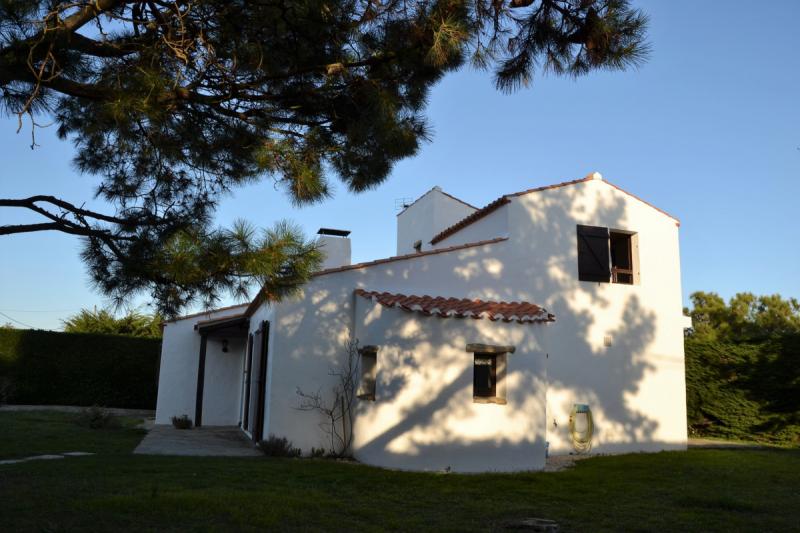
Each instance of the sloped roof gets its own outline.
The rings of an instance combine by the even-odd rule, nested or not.
[[[430,316],[436,316],[444,318],[469,318],[480,319],[484,318],[494,321],[500,320],[504,322],[533,323],[555,322],[555,317],[536,304],[525,302],[500,302],[471,299],[448,298],[424,295],[420,296],[389,293],[356,289],[355,294],[378,303],[386,307],[400,309],[410,312],[415,312]]]
[[[409,254],[379,259],[371,261],[336,267],[319,271],[312,274],[312,277],[316,277],[341,272],[371,267],[382,264],[405,260],[417,259],[417,258],[446,253],[476,247],[498,243],[509,239],[506,237],[498,237],[496,238],[442,248],[435,249]],[[255,311],[265,300],[265,295],[262,288],[249,305],[244,315],[251,316]]]
[[[497,209],[510,202],[510,200],[505,196],[503,196],[494,201],[482,208],[474,212],[440,232],[431,239],[430,244],[435,244],[443,240],[449,236],[459,231],[463,228],[486,216]]]
[[[582,183],[594,180],[602,181],[608,185],[660,212],[675,221],[677,225],[680,225],[680,220],[663,210],[610,182],[601,178],[598,173],[592,173],[580,179],[544,186],[521,191],[504,195],[469,215],[435,235],[429,243],[436,244],[466,227],[470,225],[510,202],[510,198],[522,196],[532,193],[559,188]]]
[[[472,205],[467,202],[448,193],[438,186],[434,186],[402,209],[397,215],[398,217],[423,198],[429,194],[435,191],[439,192],[445,196],[462,204],[467,207],[477,210],[479,208]]]
[[[334,267],[313,273],[314,277],[337,272],[363,268],[380,264],[421,257],[454,251],[485,245],[493,244],[507,240],[507,237],[499,237],[490,239],[442,248],[428,250],[397,256],[393,256],[365,262]]]
[[[236,309],[242,307],[248,306],[250,303],[242,303],[235,305],[205,310],[201,312],[179,316],[163,321],[163,324],[171,323],[181,321],[186,319],[193,318],[220,312]],[[224,317],[220,319],[227,319],[227,317]]]

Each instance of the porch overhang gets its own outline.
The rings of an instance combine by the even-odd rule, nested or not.
[[[249,317],[242,315],[198,322],[193,328],[201,335],[211,338],[245,338],[249,330]]]

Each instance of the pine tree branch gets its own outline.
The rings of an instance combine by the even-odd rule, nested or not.
[[[136,219],[115,217],[82,208],[53,196],[45,195],[37,195],[22,199],[0,199],[0,207],[18,207],[27,208],[43,214],[43,210],[36,205],[37,202],[46,202],[58,207],[75,215],[94,219],[106,222],[124,225],[139,225],[143,222]]]

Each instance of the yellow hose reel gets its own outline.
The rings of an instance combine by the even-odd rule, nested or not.
[[[569,424],[569,429],[573,447],[578,454],[590,453],[592,447],[593,425],[593,421],[591,411],[587,404],[574,404],[570,413]]]

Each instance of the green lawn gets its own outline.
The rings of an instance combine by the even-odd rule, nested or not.
[[[201,530],[421,530],[484,531],[498,528],[509,518],[534,516],[556,520],[565,531],[644,530],[788,531],[800,529],[800,450],[702,450],[596,458],[579,462],[574,469],[558,473],[465,475],[404,473],[324,460],[252,458],[180,458],[129,456],[140,434],[136,429],[92,430],[76,427],[68,414],[0,413],[3,457],[24,455],[31,445],[37,452],[96,451],[99,455],[0,466],[0,529],[9,531],[136,530],[190,529]]]

